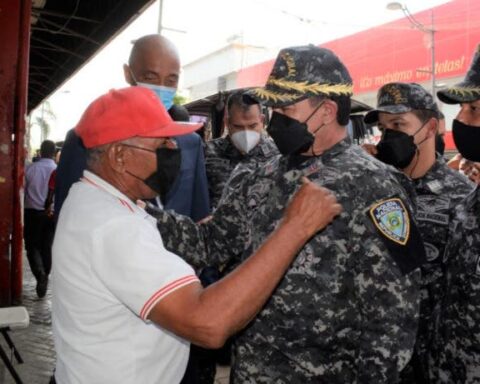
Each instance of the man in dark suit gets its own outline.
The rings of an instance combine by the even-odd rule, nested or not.
[[[130,55],[128,64],[124,65],[125,80],[132,86],[142,86],[152,89],[163,103],[174,120],[188,120],[188,113],[183,106],[173,105],[173,98],[177,89],[180,70],[180,61],[176,49],[170,41],[159,35],[147,35],[137,40],[133,46]],[[201,138],[195,133],[175,138],[182,154],[181,172],[176,181],[161,203],[165,208],[190,217],[197,222],[208,215],[210,208],[207,182]],[[85,148],[80,140],[71,129],[67,134],[60,159],[57,172],[57,182],[55,194],[55,213],[57,217],[72,184],[79,180],[86,166]]]

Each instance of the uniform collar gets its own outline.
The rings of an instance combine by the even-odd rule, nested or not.
[[[425,175],[419,179],[413,180],[413,182],[416,188],[423,188],[428,190],[432,193],[437,194],[441,194],[444,186],[444,180],[445,174],[442,170],[447,165],[442,157],[437,157],[435,162]]]
[[[56,164],[55,163],[54,159],[50,158],[40,158],[36,161],[39,162],[45,162],[52,163]]]
[[[351,147],[352,143],[351,139],[348,136],[343,139],[330,148],[325,151],[319,156],[311,156],[293,155],[285,157],[285,158],[289,165],[289,168],[296,168],[301,169],[306,168],[310,166],[318,161],[322,162],[326,162],[344,152]]]
[[[135,204],[125,195],[113,186],[106,181],[95,174],[85,169],[81,181],[91,185],[117,198],[120,204],[124,206],[132,212],[135,212],[142,209]]]

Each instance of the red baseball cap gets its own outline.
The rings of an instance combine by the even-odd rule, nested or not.
[[[178,136],[190,133],[200,128],[203,124],[183,122],[174,122],[161,102],[152,90],[142,87],[133,86],[127,88],[112,90],[96,99],[87,107],[75,129],[76,133],[82,140],[86,148],[90,148],[134,137],[148,137],[152,138]]]

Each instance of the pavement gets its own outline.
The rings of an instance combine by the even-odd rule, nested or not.
[[[24,361],[24,364],[13,363],[24,384],[48,384],[54,368],[56,358],[52,334],[51,321],[51,287],[49,286],[45,298],[39,299],[36,294],[36,282],[29,269],[27,260],[24,257],[24,277],[22,305],[26,307],[30,317],[30,326],[25,329],[11,330],[10,335]],[[229,367],[218,366],[215,384],[228,384],[230,369]],[[0,384],[14,384],[15,382],[8,371],[0,360]],[[0,342],[5,350],[9,351],[3,338],[0,336]]]
[[[36,294],[36,282],[28,267],[28,262],[24,258],[24,277],[22,305],[26,307],[30,317],[30,324],[28,328],[24,329],[12,330],[10,336],[24,360],[24,364],[15,363],[14,365],[20,377],[25,384],[48,384],[55,364],[55,354],[51,326],[51,291],[49,286],[45,298],[39,299]],[[15,383],[13,379],[8,371],[0,361],[0,384],[11,384]],[[7,352],[8,348],[5,344],[3,337],[0,337],[0,341]]]

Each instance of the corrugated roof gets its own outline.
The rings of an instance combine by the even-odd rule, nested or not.
[[[32,110],[95,55],[98,51],[140,14],[153,0],[34,0],[32,9],[30,51],[28,111]]]

